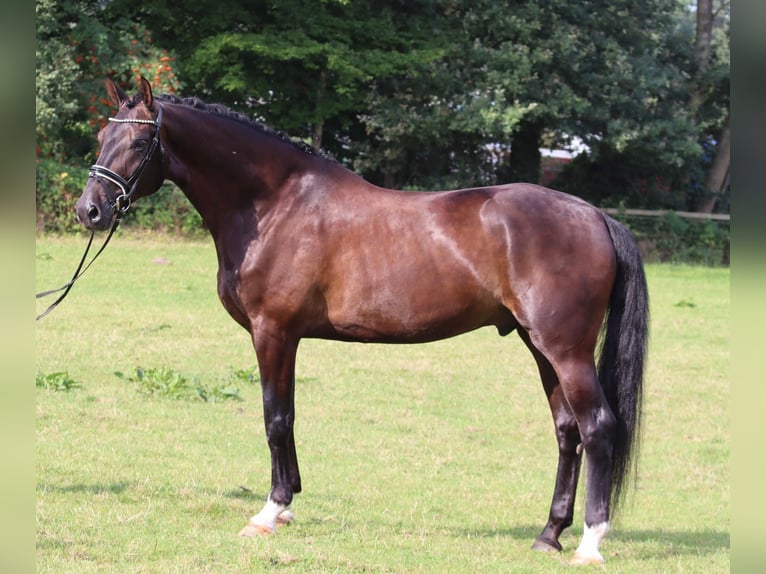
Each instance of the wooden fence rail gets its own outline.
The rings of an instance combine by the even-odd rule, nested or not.
[[[611,215],[614,214],[635,215],[639,216],[660,217],[668,214],[673,213],[679,217],[690,219],[696,219],[720,221],[730,222],[730,214],[705,213],[680,211],[662,210],[625,209],[613,208],[602,208],[603,211]]]

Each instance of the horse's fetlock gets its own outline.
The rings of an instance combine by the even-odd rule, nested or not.
[[[291,504],[293,497],[293,493],[290,489],[285,487],[286,486],[278,485],[274,486],[268,498],[275,503],[282,506],[287,507]]]

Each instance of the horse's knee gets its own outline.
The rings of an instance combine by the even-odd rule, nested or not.
[[[292,419],[293,418],[277,414],[273,414],[266,417],[266,430],[267,440],[270,447],[283,447],[289,438],[293,428]]]

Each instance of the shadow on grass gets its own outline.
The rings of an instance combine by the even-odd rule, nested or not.
[[[626,544],[636,544],[644,547],[636,552],[647,557],[655,554],[659,557],[714,554],[730,550],[730,532],[706,529],[700,530],[673,530],[653,529],[635,530],[618,528],[609,536],[610,540]],[[522,541],[528,541],[530,546],[542,529],[542,525],[521,525],[504,529],[443,527],[439,528],[458,538],[470,537],[483,538],[510,538]],[[109,484],[82,484],[62,485],[46,484],[41,486],[42,490],[59,492],[92,495],[101,495],[105,494],[118,495],[130,489],[133,485],[128,481]],[[254,503],[254,511],[266,498],[266,492],[252,490],[241,486],[223,492],[211,489],[201,489],[211,497],[222,496],[227,499]],[[328,515],[332,515],[331,509],[343,508],[348,497],[339,496],[332,500],[312,501],[315,505],[328,510]],[[581,527],[565,531],[564,537],[569,537],[570,541],[561,540],[565,545],[575,547],[581,534]],[[301,521],[306,525],[321,525],[327,521],[314,516],[314,520],[305,516]],[[406,524],[400,523],[393,528],[406,528]],[[56,545],[55,541],[46,543]]]
[[[686,554],[711,554],[730,549],[730,533],[716,530],[686,531],[651,530],[625,530],[615,535],[626,542],[649,543],[658,543],[664,545],[663,554],[681,555]],[[666,548],[670,544],[670,549]]]
[[[127,482],[118,482],[111,484],[76,484],[63,486],[54,484],[46,484],[42,485],[41,490],[61,493],[90,494],[98,495],[99,494],[120,494],[131,488],[131,483]]]
[[[642,530],[620,529],[609,535],[609,539],[629,544],[635,543],[647,545],[647,550],[653,545],[660,545],[658,552],[664,557],[671,555],[700,555],[713,554],[730,549],[730,533],[716,530],[704,530],[672,531],[659,529],[655,530]],[[525,525],[506,529],[478,529],[452,530],[456,536],[473,536],[481,538],[507,537],[522,540],[529,540],[530,546],[542,529],[542,526]],[[576,536],[575,541],[579,542],[580,529],[566,532]]]
[[[247,501],[265,501],[268,493],[262,492],[257,492],[243,486],[238,488],[225,491],[222,493],[224,497],[232,499]],[[216,493],[212,490],[207,490],[212,496]]]

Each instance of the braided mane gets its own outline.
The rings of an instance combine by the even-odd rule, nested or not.
[[[234,120],[252,127],[268,135],[289,143],[307,154],[332,159],[324,152],[315,150],[312,146],[301,141],[293,139],[287,134],[255,120],[240,112],[233,110],[222,104],[214,103],[207,103],[197,97],[180,97],[169,94],[161,94],[154,96],[156,100],[182,105]],[[141,95],[137,94],[127,105],[130,109],[142,101]]]

